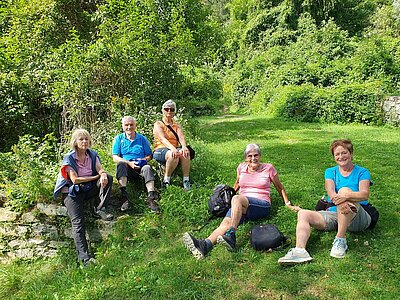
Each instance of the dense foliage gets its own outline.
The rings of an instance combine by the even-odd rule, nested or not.
[[[223,103],[252,112],[263,112],[271,104],[271,110],[280,116],[313,121],[379,123],[380,118],[377,103],[385,96],[396,92],[399,87],[399,55],[400,10],[398,1],[391,2],[372,0],[287,1],[235,0],[180,0],[168,1],[134,0],[130,1],[114,0],[31,0],[1,0],[0,5],[0,148],[7,151],[16,141],[11,131],[17,127],[20,135],[27,133],[38,137],[51,132],[64,136],[74,127],[83,126],[95,132],[100,123],[115,123],[115,117],[126,113],[137,114],[141,111],[150,116],[164,99],[173,98],[191,114],[211,114]],[[353,116],[333,111],[348,96]],[[362,105],[352,105],[353,100],[358,101]]]
[[[16,141],[10,133],[11,128],[19,127],[19,134],[26,133],[37,135],[50,132],[68,133],[73,127],[84,126],[94,132],[99,123],[113,122],[116,116],[127,112],[135,114],[142,110],[148,110],[169,98],[177,99],[178,104],[187,102],[191,107],[212,105],[209,100],[219,98],[221,90],[217,74],[211,72],[207,65],[211,64],[218,47],[221,43],[221,34],[216,23],[208,15],[206,7],[196,0],[159,1],[141,0],[130,1],[108,0],[81,1],[77,0],[52,0],[38,1],[10,0],[1,2],[0,19],[0,64],[1,70],[0,91],[2,100],[0,110],[1,148],[8,149]]]
[[[397,93],[400,87],[399,24],[399,14],[395,5],[378,3],[371,1],[327,1],[323,7],[320,3],[285,1],[268,5],[263,1],[239,1],[232,2],[236,6],[231,17],[236,26],[231,26],[231,35],[238,37],[235,44],[237,57],[232,68],[228,70],[225,79],[226,95],[237,108],[243,108],[253,112],[262,112],[266,110],[274,115],[306,121],[380,123],[381,119],[379,105],[384,96]],[[352,9],[342,9],[346,6]],[[244,7],[243,2],[249,3]]]

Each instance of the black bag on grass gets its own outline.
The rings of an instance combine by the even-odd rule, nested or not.
[[[283,235],[275,225],[271,224],[265,224],[261,225],[255,225],[252,229],[250,233],[250,242],[252,246],[255,250],[270,250],[268,249],[276,250],[288,246],[291,242],[289,238]]]
[[[368,228],[372,230],[376,225],[378,221],[379,217],[379,213],[377,209],[372,205],[369,203],[367,204],[361,204],[361,205],[364,209],[370,216],[371,218],[371,222]]]
[[[208,202],[209,212],[210,212],[212,216],[219,217],[224,217],[230,208],[231,206],[231,200],[234,195],[236,195],[236,191],[231,187],[225,184],[220,184],[215,187],[211,196]]]
[[[212,194],[209,199],[208,204],[209,211],[211,215],[205,222],[205,223],[192,231],[201,231],[209,222],[215,218],[220,217],[225,217],[226,213],[227,213],[231,206],[231,201],[233,196],[236,195],[236,191],[231,187],[225,184],[220,184],[215,187]]]

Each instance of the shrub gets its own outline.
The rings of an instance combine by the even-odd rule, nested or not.
[[[48,200],[52,197],[58,166],[55,162],[57,161],[57,145],[56,140],[52,134],[48,134],[43,139],[29,135],[25,135],[20,138],[17,144],[12,146],[12,152],[9,157],[12,163],[7,163],[8,170],[2,172],[7,172],[8,175],[2,178],[4,182],[2,186],[6,193],[7,199],[6,205],[17,211],[22,211],[27,209],[33,205],[39,200],[44,201]]]
[[[282,117],[286,119],[293,119],[301,121],[315,121],[315,110],[316,108],[311,101],[311,95],[312,91],[315,87],[309,84],[298,86],[292,85],[280,87],[278,87],[272,92],[272,96],[269,105],[268,103],[267,113],[274,117]]]
[[[320,119],[321,121],[338,123],[352,123],[377,124],[381,122],[381,114],[378,104],[383,97],[382,86],[381,82],[373,82],[365,84],[344,84],[339,86],[335,89],[326,89],[324,98],[321,104]]]
[[[291,86],[277,87],[272,93],[267,109],[268,114],[275,117],[281,117],[285,119],[309,122],[322,121],[320,122],[379,124],[381,121],[381,115],[378,103],[383,97],[382,82],[371,82],[364,84],[344,84],[333,87],[318,88],[311,85]]]
[[[188,113],[193,116],[204,115],[211,115],[219,109],[220,103],[215,99],[220,99],[222,94],[222,86],[221,81],[216,72],[213,72],[212,68],[202,67],[202,68],[190,66],[182,66],[180,72],[185,79],[183,87],[182,103],[183,103]]]
[[[282,116],[287,119],[291,119],[293,120],[311,122],[316,120],[316,111],[318,111],[318,107],[315,103],[311,101],[311,96],[312,92],[315,87],[309,84],[298,86],[290,86],[285,89],[287,90],[284,95],[285,99],[284,101],[284,105],[282,109]]]

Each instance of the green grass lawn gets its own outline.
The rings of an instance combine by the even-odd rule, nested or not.
[[[196,133],[198,138],[190,143],[198,152],[192,168],[193,189],[185,194],[179,185],[173,186],[162,194],[161,205],[164,212],[160,215],[144,214],[128,216],[119,220],[113,234],[108,240],[94,248],[97,254],[98,265],[86,269],[76,268],[74,249],[67,249],[55,259],[26,262],[22,261],[0,266],[0,299],[396,299],[400,298],[399,284],[400,278],[399,197],[400,149],[398,128],[369,127],[358,125],[330,125],[286,122],[259,116],[233,116],[217,118],[204,118],[197,120]],[[375,230],[357,234],[348,234],[349,253],[342,260],[330,258],[329,253],[335,232],[313,232],[307,248],[314,259],[312,263],[290,267],[280,267],[276,261],[287,251],[257,252],[250,247],[248,233],[253,224],[247,223],[238,229],[238,251],[232,254],[217,245],[203,261],[196,261],[186,250],[181,241],[182,234],[195,228],[207,218],[207,201],[213,187],[220,183],[233,184],[237,165],[242,161],[242,155],[245,145],[251,142],[259,143],[263,151],[263,161],[274,164],[292,202],[303,207],[312,209],[318,199],[324,192],[324,169],[335,164],[329,149],[331,141],[338,138],[350,138],[355,145],[354,162],[369,169],[374,182],[369,200],[380,210],[380,219]],[[295,239],[296,213],[286,208],[274,189],[272,195],[272,215],[262,223],[274,223],[287,235]],[[208,235],[220,220],[214,220],[196,236],[204,238]]]

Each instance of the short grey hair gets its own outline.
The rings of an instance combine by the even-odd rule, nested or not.
[[[243,156],[245,157],[243,158],[246,158],[249,152],[253,151],[254,149],[261,157],[261,149],[259,145],[254,143],[250,144],[248,144],[245,148]]]
[[[125,122],[125,121],[129,120],[134,122],[135,124],[137,123],[135,118],[131,116],[124,116],[121,121],[122,122],[122,126]]]
[[[167,101],[163,103],[162,107],[162,111],[165,108],[170,107],[174,108],[175,112],[176,110],[176,103],[172,100],[171,99],[167,100]]]

